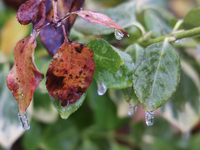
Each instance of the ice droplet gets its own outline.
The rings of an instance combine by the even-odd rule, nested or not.
[[[121,40],[123,38],[124,34],[123,33],[116,29],[115,30],[114,34],[116,39],[119,40]]]
[[[154,116],[153,115],[154,111],[147,111],[145,112],[146,116],[146,125],[148,126],[152,126],[154,122]]]
[[[28,120],[26,114],[26,112],[25,112],[22,114],[18,113],[18,117],[22,126],[25,130],[29,130],[30,128],[30,124],[29,126]]]
[[[137,105],[129,105],[129,110],[128,115],[130,116],[134,115],[137,109]]]
[[[99,96],[100,94],[100,96],[105,94],[107,90],[107,88],[104,84],[100,83],[97,83],[98,90],[97,91]]]
[[[175,43],[178,43],[179,41],[180,40],[175,40]]]

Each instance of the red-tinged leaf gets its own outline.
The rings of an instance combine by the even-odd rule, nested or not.
[[[63,43],[64,41],[64,37],[62,27],[60,27],[57,29],[51,26],[48,26],[41,30],[40,35],[40,39],[42,43],[52,57],[58,49]],[[61,0],[59,1],[58,2],[58,15],[60,18],[67,14],[69,12],[80,10],[84,2],[84,0]],[[69,18],[62,22],[64,25],[68,36],[76,18],[76,15],[73,15],[69,17]],[[49,0],[45,1],[45,5],[48,11],[47,12],[47,16],[46,20],[44,24],[45,24],[52,21],[52,16],[50,11],[48,10],[52,7]]]
[[[35,38],[36,34],[33,35],[27,38],[20,40],[17,44],[14,50],[14,54],[15,62],[12,68],[7,77],[7,83],[8,87],[13,93],[14,98],[18,101],[18,105],[19,113],[22,114],[25,112],[29,105],[33,97],[33,94],[35,90],[36,90],[39,83],[43,78],[44,76],[36,67],[34,63],[33,53],[36,46],[36,42]]]
[[[90,10],[81,10],[77,12],[78,17],[79,16],[85,20],[92,23],[95,23],[111,27],[112,28],[118,29],[121,32],[128,37],[129,37],[128,33],[121,27],[112,20],[111,18],[104,14],[95,12]]]
[[[18,8],[19,8],[21,4],[22,4],[27,0],[2,0],[9,6],[10,6],[15,9],[18,10]]]
[[[27,1],[19,7],[17,15],[18,20],[21,24],[26,25],[32,22],[33,24],[33,29],[37,30],[38,29],[42,26],[45,20],[46,16],[46,8],[42,0],[29,0]]]
[[[72,104],[78,100],[83,93],[85,93],[87,89],[91,83],[95,68],[95,63],[93,58],[94,56],[93,51],[86,46],[82,44],[75,42],[69,42],[69,44],[66,40],[61,46],[54,56],[54,60],[51,63],[47,72],[47,78],[46,85],[50,95],[55,98],[62,101],[61,103],[62,107],[67,105]]]

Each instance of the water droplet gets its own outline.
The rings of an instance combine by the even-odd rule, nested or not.
[[[114,34],[116,39],[119,40],[121,40],[123,38],[124,34],[123,33],[116,29],[115,30]]]
[[[129,105],[129,110],[128,115],[130,116],[134,115],[137,109],[137,105]]]
[[[104,84],[100,83],[97,83],[98,91],[97,90],[98,94],[99,96],[100,94],[100,96],[105,94],[107,90],[107,88]]]
[[[148,126],[152,126],[154,122],[154,116],[153,115],[154,111],[147,111],[145,112],[146,116],[146,125]]]
[[[104,48],[101,50],[103,54],[106,54],[108,49],[106,48]]]
[[[30,128],[30,124],[29,126],[28,120],[26,114],[26,112],[25,112],[22,114],[18,113],[18,117],[22,126],[25,130],[29,130]]]
[[[175,40],[175,43],[178,43],[179,41],[180,40]]]

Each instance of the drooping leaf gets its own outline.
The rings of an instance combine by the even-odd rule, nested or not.
[[[11,92],[7,87],[6,81],[6,77],[9,71],[9,64],[4,64],[2,68],[0,70],[0,76],[1,80],[0,81],[0,145],[5,148],[3,149],[8,149],[12,147],[12,146],[23,133],[25,130],[22,128],[18,119],[17,112],[17,100],[16,102]]]
[[[41,30],[41,31],[39,36],[42,43],[52,57],[55,53],[63,43],[64,41],[64,37],[62,27],[58,27],[56,30],[53,26],[48,26]],[[84,2],[84,0],[62,0],[58,1],[58,15],[60,18],[67,14],[69,12],[80,10]],[[62,22],[65,27],[65,29],[67,33],[68,36],[76,18],[76,15],[71,15],[69,18],[63,21]],[[50,1],[49,1],[45,3],[47,9],[48,9],[47,13],[47,17],[44,23],[45,24],[51,22],[52,18],[51,17],[51,12],[52,6],[48,4],[52,2]]]
[[[10,72],[7,77],[7,83],[8,87],[12,92],[13,90],[13,95],[18,102],[18,107],[20,115],[21,114],[23,114],[28,107],[33,97],[34,92],[37,88],[37,86],[44,76],[43,75],[35,66],[33,59],[33,53],[36,46],[36,42],[35,38],[36,34],[33,34],[33,35],[27,38],[20,40],[17,44],[14,50],[15,63],[14,64]]]
[[[78,17],[79,16],[85,20],[92,23],[95,23],[111,27],[112,28],[118,29],[121,32],[128,37],[129,37],[128,33],[121,27],[112,20],[111,18],[104,14],[95,12],[90,10],[81,10],[77,12]]]
[[[94,77],[97,82],[102,83],[108,88],[117,89],[122,88],[129,87],[133,84],[132,80],[133,70],[133,64],[132,60],[130,56],[124,52],[123,52],[112,46],[108,43],[102,39],[95,39],[93,40],[86,45],[93,50],[96,67]],[[114,64],[116,69],[111,71],[108,70],[108,68],[114,68]],[[116,63],[119,68],[120,65],[120,68],[116,71],[118,72],[113,72],[117,70]],[[122,59],[124,63],[122,66]],[[120,55],[121,59],[118,59]],[[107,65],[105,68],[105,64]],[[111,57],[106,57],[109,56]]]
[[[181,64],[182,68],[181,73],[181,78],[180,83],[177,89],[177,90],[172,97],[166,104],[162,106],[162,115],[171,123],[175,125],[183,132],[187,132],[191,130],[199,120],[200,116],[200,100],[199,96],[200,92],[200,83],[198,75],[194,69],[189,65],[186,62],[182,61]]]
[[[146,111],[153,111],[164,104],[172,95],[175,91],[179,81],[180,73],[180,63],[178,54],[176,52],[167,41],[166,39],[163,43],[156,43],[149,46],[145,49],[145,52],[143,56],[143,60],[138,62],[137,66],[134,72],[134,87],[136,91],[136,94],[139,99],[139,100],[143,107]]]
[[[84,100],[86,96],[86,95],[84,92],[83,95],[74,103],[70,105],[66,106],[62,107],[64,106],[61,106],[60,101],[56,100],[58,99],[52,98],[51,99],[52,101],[54,106],[57,110],[59,113],[61,117],[61,118],[66,119],[80,107],[84,101]]]
[[[15,15],[8,19],[8,20],[5,24],[1,30],[0,43],[0,53],[1,51],[4,55],[9,56],[12,52],[16,43],[21,39],[25,37],[27,35],[28,31],[28,26],[24,26],[20,25],[16,18],[16,15]]]
[[[135,1],[130,1],[125,3],[124,3],[116,7],[102,10],[101,10],[97,12],[102,13],[108,16],[121,27],[124,28],[131,26],[135,21],[136,23],[135,12]],[[96,24],[88,22],[80,18],[77,18],[77,20],[74,27],[75,27],[76,30],[88,35],[102,35],[109,34],[114,32],[114,30],[108,26],[103,26],[99,24]]]
[[[29,0],[27,1],[19,7],[17,15],[18,20],[21,24],[26,25],[30,23],[33,23],[33,29],[37,30],[38,29],[42,26],[45,20],[46,16],[46,8],[42,0]]]
[[[196,8],[191,10],[185,17],[183,23],[183,25],[185,29],[189,29],[193,28],[198,27],[200,26],[200,22],[199,19],[196,19],[199,17],[200,13],[200,7],[198,7]]]
[[[92,51],[86,46],[82,44],[75,42],[71,42],[65,41],[53,57],[54,59],[51,63],[47,72],[47,82],[46,80],[47,89],[50,95],[55,98],[62,101],[61,105],[66,106],[72,104],[78,100],[83,93],[85,93],[90,84],[91,83],[95,68],[95,64],[93,59],[94,55]]]

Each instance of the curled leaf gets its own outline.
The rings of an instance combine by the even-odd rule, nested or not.
[[[14,64],[12,68],[7,77],[7,85],[10,90],[13,91],[13,95],[16,100],[18,101],[18,105],[19,113],[22,114],[25,112],[29,105],[33,97],[33,94],[35,90],[36,90],[39,83],[43,78],[44,77],[43,75],[36,67],[33,60],[33,53],[36,46],[36,42],[35,38],[36,34],[33,34],[33,35],[27,38],[20,40],[17,44],[14,50],[15,63]]]
[[[46,83],[47,89],[50,95],[55,98],[62,101],[61,103],[62,107],[67,105],[72,104],[78,100],[83,93],[85,93],[90,84],[91,83],[95,68],[95,65],[93,57],[94,57],[93,51],[86,46],[82,44],[75,42],[69,42],[65,41],[61,46],[54,56],[54,60],[51,63],[48,70],[46,75],[47,79]]]
[[[42,26],[45,20],[46,16],[46,8],[42,0],[29,0],[27,1],[19,7],[17,15],[18,20],[21,24],[26,25],[32,22],[33,24],[33,29],[37,30],[38,29]]]
[[[111,18],[104,14],[95,12],[90,10],[81,10],[77,12],[77,15],[84,19],[85,20],[92,23],[95,23],[111,27],[112,28],[114,28],[118,30],[128,37],[129,37],[129,35],[124,29],[114,22]]]

